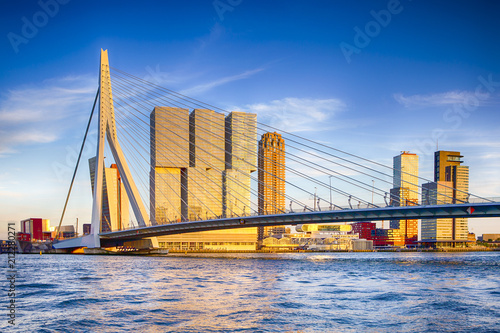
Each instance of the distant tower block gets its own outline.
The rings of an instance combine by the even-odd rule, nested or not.
[[[423,185],[422,204],[443,204],[447,203],[451,204],[455,203],[460,204],[468,201],[469,179],[469,170],[468,166],[463,166],[462,156],[460,152],[452,151],[435,151],[434,170],[434,178],[437,183],[429,183]],[[448,246],[457,247],[464,246],[468,239],[468,218],[447,218],[443,219],[422,219],[422,240],[431,243],[435,243],[435,247],[444,246]]]
[[[278,214],[285,213],[285,143],[281,135],[275,132],[273,133],[268,133],[263,134],[259,142],[258,157],[258,204],[259,214],[265,215],[270,214]],[[284,233],[285,227],[282,226],[278,227],[259,227],[259,241],[273,234],[280,234]]]
[[[391,198],[391,205],[396,206],[405,206],[418,205],[419,197],[418,174],[419,160],[418,155],[404,151],[399,155],[395,156],[393,160],[393,170],[394,174],[393,179],[393,189],[390,190]],[[390,224],[391,229],[399,229],[401,234],[404,238],[405,245],[414,244],[418,239],[418,219],[409,219],[407,220],[393,220]]]
[[[105,168],[103,176],[102,210],[101,219],[101,228],[100,232],[105,232],[121,230],[129,227],[129,201],[116,164],[112,164],[110,168]],[[95,172],[96,156],[88,160],[89,162],[92,192],[94,191]]]

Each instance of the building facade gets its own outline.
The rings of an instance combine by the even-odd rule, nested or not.
[[[434,170],[434,175],[435,183],[424,184],[422,192],[422,204],[442,204],[463,203],[468,202],[469,178],[469,171],[468,166],[464,166],[460,152],[452,151],[435,151]],[[437,247],[460,247],[465,246],[468,242],[468,218],[447,218],[445,219],[432,219],[422,220],[422,241],[425,245]]]
[[[223,177],[224,188],[223,193],[223,204],[224,216],[244,216],[251,213],[251,174],[257,170],[257,145],[256,114],[241,112],[231,112],[225,119],[225,156],[226,168]]]
[[[34,241],[39,241],[44,240],[44,232],[49,231],[50,225],[50,220],[46,219],[38,218],[31,218],[20,221],[20,233],[29,235],[29,240]]]
[[[403,234],[402,234],[400,229],[392,229],[394,228],[386,229],[378,228],[372,231],[372,238],[374,246],[385,247],[389,246],[392,247],[401,247],[405,245],[405,239]]]
[[[390,191],[391,197],[391,206],[403,206],[418,205],[419,197],[419,181],[418,176],[419,160],[418,155],[404,151],[399,155],[395,156],[393,160],[393,187]],[[418,240],[418,219],[412,219],[408,220],[394,220],[390,222],[390,227],[393,229],[399,229],[401,234],[404,239],[404,245],[414,245]]]
[[[151,160],[150,181],[150,219],[153,224],[162,224],[179,222],[188,220],[187,203],[187,189],[185,183],[187,179],[187,169],[190,163],[189,124],[189,109],[170,107],[155,107],[150,116],[150,156]]]
[[[449,166],[459,166],[464,162],[461,160],[463,157],[460,152],[452,151],[436,151],[434,155],[434,182],[443,181],[447,181],[446,176],[446,168]]]
[[[250,206],[250,173],[256,171],[256,115],[239,112],[233,112],[226,117],[212,110],[196,109],[189,113],[188,109],[165,107],[156,107],[150,115],[151,127],[151,169],[150,208],[152,220],[159,224],[198,220],[215,219],[225,216],[243,216],[251,213]],[[158,237],[159,246],[176,250],[255,250],[257,242],[257,228],[242,228],[163,236]]]
[[[325,224],[305,224],[296,226],[296,233],[286,233],[283,238],[278,239],[274,237],[268,237],[263,240],[263,249],[303,249],[321,251],[343,251],[354,250],[354,243],[359,240],[358,235],[351,232],[352,230],[351,225]]]
[[[285,213],[285,143],[281,135],[275,132],[273,133],[268,132],[263,134],[259,142],[258,155],[258,213],[261,215]],[[259,227],[259,241],[272,235],[281,235],[285,233],[285,226],[274,226],[272,227]]]
[[[372,222],[357,222],[351,224],[352,228],[352,233],[358,234],[360,239],[372,240],[372,230],[376,230],[376,223]]]
[[[120,230],[128,228],[130,223],[129,206],[129,200],[123,183],[116,164],[112,164],[110,168],[104,168],[103,179],[102,208],[101,206],[101,225],[100,232],[106,232]],[[91,182],[92,193],[94,193],[94,185],[95,175],[96,157],[94,157],[89,159],[89,166]]]

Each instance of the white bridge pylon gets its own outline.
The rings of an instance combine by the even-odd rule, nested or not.
[[[101,222],[102,210],[103,177],[104,169],[104,150],[106,138],[121,177],[134,214],[140,227],[145,227],[146,223],[149,219],[136,186],[134,182],[117,137],[115,121],[112,91],[109,66],[108,51],[101,49],[100,67],[99,96],[99,125],[95,172],[95,184],[94,188],[91,227],[91,234],[93,237],[93,244],[87,247],[100,247],[100,240],[99,235]]]

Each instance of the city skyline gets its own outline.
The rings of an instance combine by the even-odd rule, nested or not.
[[[74,164],[97,85],[98,52],[101,47],[110,49],[111,65],[156,83],[227,109],[255,112],[261,122],[391,165],[391,158],[404,149],[421,156],[421,176],[432,178],[433,152],[437,149],[462,151],[470,170],[470,191],[481,196],[500,196],[500,158],[497,132],[500,83],[499,50],[495,42],[499,30],[495,14],[499,4],[454,2],[453,6],[402,1],[385,26],[381,24],[378,34],[370,33],[368,41],[359,36],[366,35],[365,27],[376,20],[374,14],[388,9],[388,1],[311,5],[295,2],[266,4],[264,12],[258,4],[244,2],[223,13],[215,9],[210,1],[193,6],[177,3],[155,10],[134,7],[131,2],[123,2],[116,16],[102,20],[102,16],[112,4],[105,4],[102,11],[90,10],[91,5],[72,2],[59,5],[57,13],[28,37],[23,36],[24,17],[32,24],[34,15],[45,10],[37,4],[25,5],[11,2],[2,14],[2,94],[0,102],[0,186],[2,226],[8,221],[18,222],[29,217],[49,218],[54,225],[59,220]],[[91,196],[88,173],[81,167],[65,223],[72,223],[78,216],[82,223],[89,221]],[[494,221],[470,221],[470,226],[479,234],[498,231],[498,218]],[[140,28],[128,28],[126,19],[133,8]],[[158,18],[166,11],[179,14],[167,24]],[[95,143],[91,141],[85,151],[84,159],[95,156]],[[8,35],[16,34],[26,40],[15,47]],[[172,28],[181,25],[180,16],[194,22],[184,29]],[[346,44],[358,50],[346,57]],[[303,23],[296,27],[295,18],[299,16]]]

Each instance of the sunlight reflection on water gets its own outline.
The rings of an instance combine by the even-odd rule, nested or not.
[[[194,255],[186,257],[126,257],[122,256],[18,255],[17,303],[18,329],[26,331],[114,332],[121,331],[156,332],[225,332],[236,331],[259,332],[383,332],[496,331],[499,317],[500,253],[324,253]],[[0,330],[5,331],[7,323],[3,321]]]

